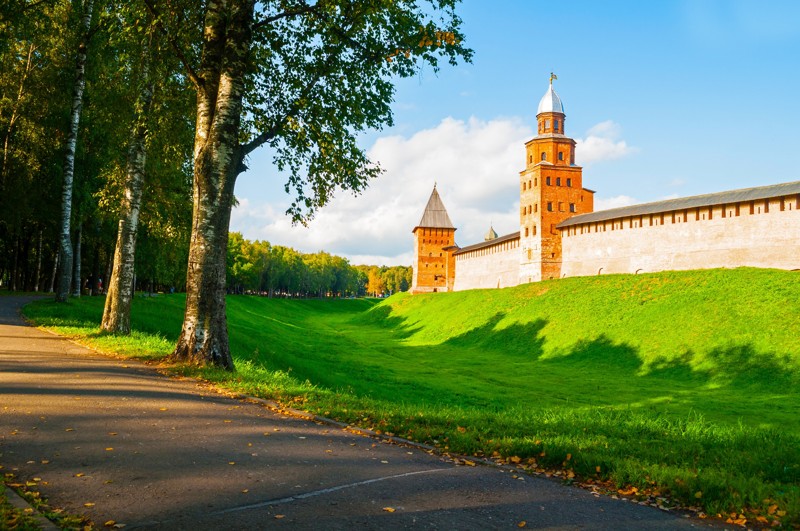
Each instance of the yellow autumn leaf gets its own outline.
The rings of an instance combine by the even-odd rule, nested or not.
[[[522,528],[526,527],[527,523],[526,521],[520,521],[517,525],[517,527]]]
[[[396,511],[397,510],[391,507],[385,507],[384,506],[383,511],[387,512],[392,513]]]
[[[698,499],[702,498],[702,491],[697,491],[694,496],[694,497]]]
[[[91,502],[86,502],[88,503],[84,503],[84,506],[88,508],[95,506],[95,503]]]
[[[273,517],[276,519],[281,519],[285,518],[285,515],[281,514],[278,514]]]
[[[104,526],[109,527],[111,527],[115,525],[117,523],[113,520],[109,520],[104,523]]]

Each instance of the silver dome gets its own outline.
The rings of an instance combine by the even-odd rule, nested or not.
[[[545,112],[553,112],[564,113],[564,109],[561,100],[554,90],[551,83],[547,91],[540,101],[538,107],[537,114]]]

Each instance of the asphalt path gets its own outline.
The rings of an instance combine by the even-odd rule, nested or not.
[[[146,364],[99,354],[55,335],[26,325],[17,312],[31,297],[0,297],[0,464],[23,481],[34,481],[51,505],[71,513],[87,515],[98,528],[113,521],[127,529],[477,529],[671,529],[709,528],[709,522],[593,493],[542,478],[517,474],[514,470],[488,466],[461,466],[419,448],[393,444],[331,425],[277,412],[251,401],[227,397],[194,380],[169,378]]]

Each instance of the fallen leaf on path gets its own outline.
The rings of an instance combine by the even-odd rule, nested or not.
[[[274,516],[275,519],[281,519],[285,518],[285,515],[279,514]]]
[[[249,489],[243,489],[241,492],[246,494],[247,493],[249,492]]]
[[[520,521],[517,525],[517,527],[522,528],[526,526],[527,524],[527,522],[525,521]]]
[[[84,506],[88,508],[91,507],[95,506],[95,503],[89,502],[85,503],[84,502]]]
[[[41,464],[48,464],[51,462],[48,460],[40,460]]]
[[[383,511],[387,512],[392,513],[396,511],[396,509],[391,507],[385,507],[384,506]]]
[[[74,428],[66,428],[65,430],[66,432],[70,432],[74,431]]]
[[[169,409],[165,407],[163,407],[159,409],[161,410],[159,411],[166,411]]]
[[[104,523],[104,526],[109,527],[111,527],[115,525],[117,523],[113,520],[109,520]]]
[[[235,462],[233,461],[228,462],[229,465],[235,465]]]
[[[112,447],[108,447],[104,449],[107,451],[112,451],[115,449]]]
[[[83,477],[84,475],[84,473],[77,473],[73,476],[76,477]]]

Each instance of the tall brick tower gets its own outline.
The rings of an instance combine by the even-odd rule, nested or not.
[[[455,245],[454,235],[455,230],[434,184],[432,192],[419,224],[413,229],[415,254],[411,292],[418,293],[444,291],[452,291],[455,278],[455,261],[452,253],[459,248]]]
[[[526,167],[520,174],[520,284],[561,277],[561,236],[555,225],[576,214],[593,212],[593,191],[582,187],[582,168],[575,165],[575,141],[564,134],[565,113],[560,99],[553,88],[552,83],[556,76],[551,74],[548,90],[539,102],[537,114],[537,135],[526,143]]]

